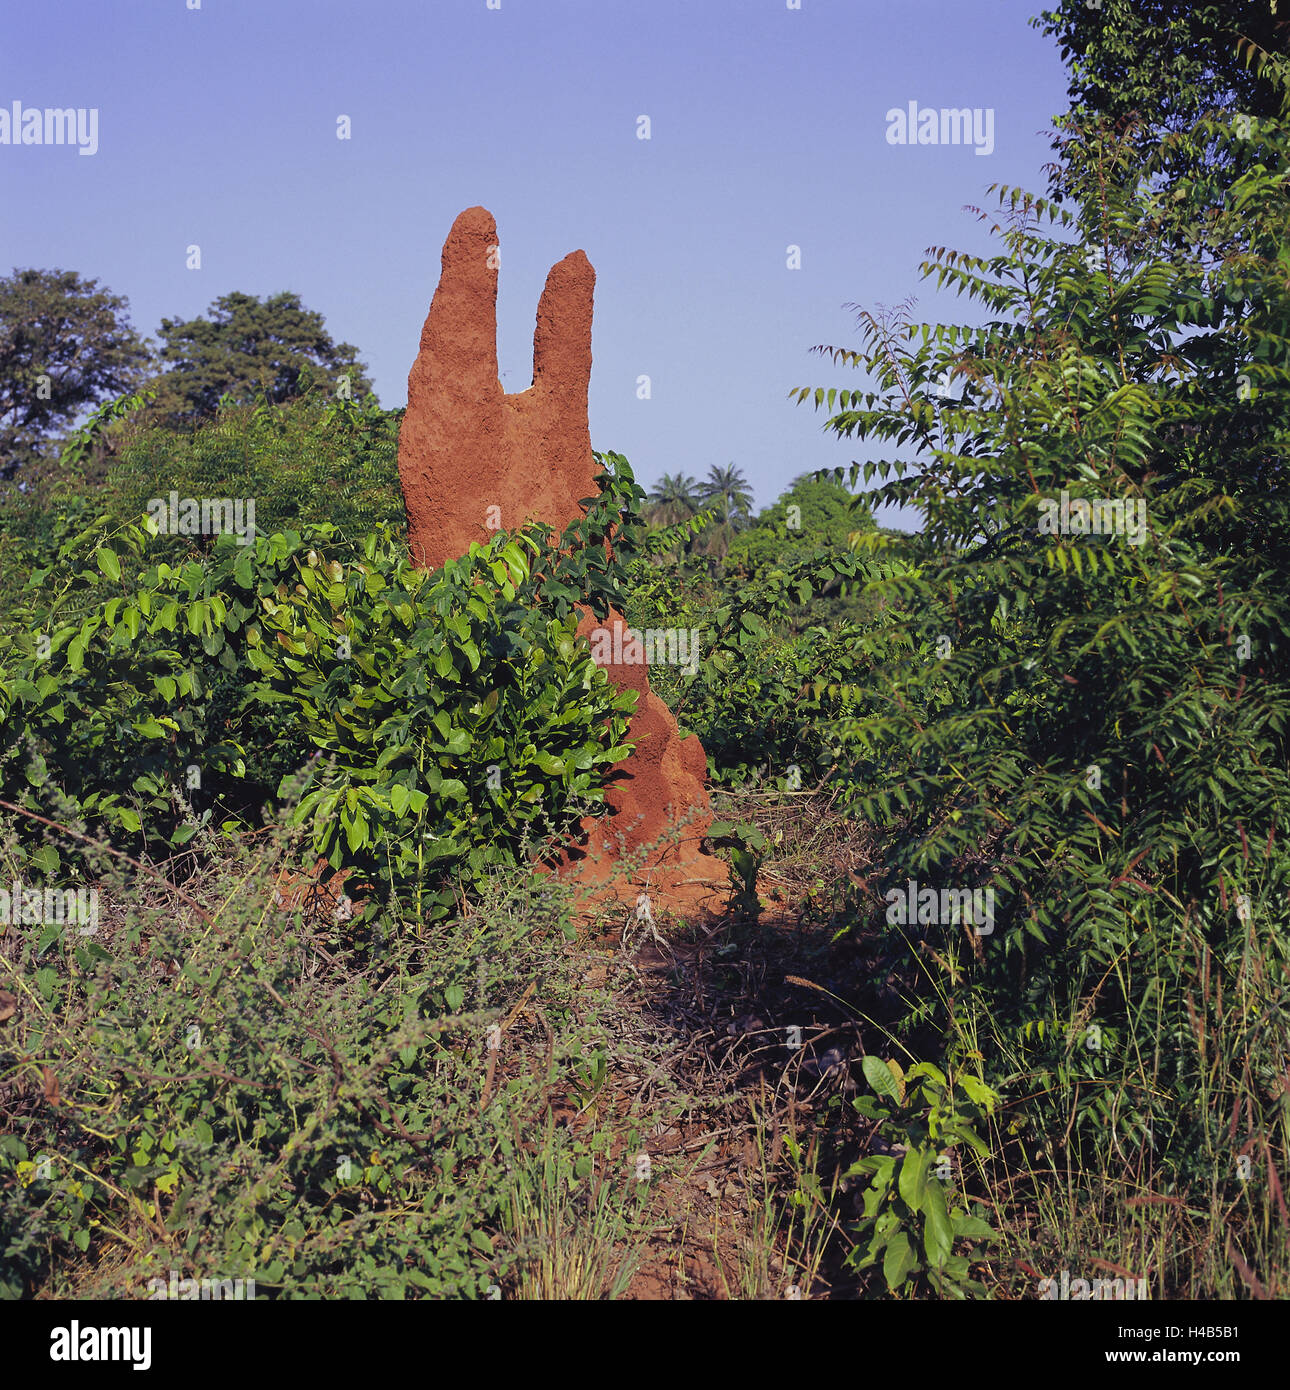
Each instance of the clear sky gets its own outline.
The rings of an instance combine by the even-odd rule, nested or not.
[[[1026,23],[1045,0],[799,0],[601,0],[199,0],[78,0],[47,0],[8,15],[0,52],[0,106],[98,108],[98,149],[0,144],[0,273],[27,266],[75,270],[128,297],[136,329],[153,336],[162,317],[194,317],[222,293],[297,291],[337,338],[357,345],[385,406],[400,406],[451,221],[465,207],[483,203],[500,226],[499,363],[508,392],[529,386],[535,308],[549,266],[581,247],[597,270],[590,407],[593,446],[626,454],[642,481],[736,463],[765,506],[802,470],[849,464],[866,447],[822,432],[823,414],[787,401],[791,387],[861,383],[809,351],[814,344],[858,346],[852,301],[871,307],[918,294],[919,312],[965,322],[972,308],[919,282],[916,268],[930,245],[987,250],[986,232],[965,211],[995,182],[1043,190],[1050,120],[1065,107],[1065,74],[1054,45]],[[993,147],[889,144],[887,111],[910,104],[993,111]],[[201,270],[185,268],[189,244],[201,246]],[[350,117],[351,139],[337,139],[337,117]],[[652,398],[637,399],[639,376],[650,376]],[[649,116],[651,139],[638,139],[638,117]],[[788,269],[789,246],[800,247],[801,269]]]

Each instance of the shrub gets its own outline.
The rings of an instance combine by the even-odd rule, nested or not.
[[[1144,165],[1116,138],[1094,130],[1070,156],[1088,161],[1085,201],[1072,211],[1004,189],[1003,253],[984,260],[941,250],[925,272],[986,304],[995,316],[982,328],[943,327],[863,314],[864,351],[825,350],[872,375],[876,393],[839,391],[829,425],[840,435],[909,444],[916,458],[875,460],[863,472],[885,479],[874,500],[921,508],[927,528],[902,545],[908,573],[891,583],[904,657],[879,662],[866,738],[903,752],[868,785],[855,810],[888,832],[874,871],[879,892],[920,887],[989,890],[996,898],[991,935],[925,910],[889,936],[888,968],[904,971],[912,1001],[903,1022],[989,1038],[995,1084],[1025,1084],[1028,1117],[1075,1168],[1132,1163],[1152,1191],[1177,1185],[1203,1204],[1210,1194],[1262,1241],[1274,1220],[1274,1191],[1239,1183],[1238,1152],[1283,1164],[1287,1141],[1283,1092],[1290,1024],[1287,820],[1290,608],[1279,577],[1289,569],[1285,455],[1290,436],[1289,300],[1285,288],[1288,140],[1284,124],[1260,130],[1265,159],[1220,194],[1171,174],[1168,147]],[[1219,219],[1210,243],[1242,246],[1221,259],[1150,238],[1163,212],[1189,199]],[[1138,536],[1049,526],[1064,493],[1068,511],[1114,504],[1144,523]],[[1193,135],[1221,148],[1248,137],[1235,122],[1208,121]],[[934,390],[949,372],[959,394]],[[850,915],[869,919],[872,897]]]
[[[72,814],[138,852],[174,851],[209,824],[234,833],[254,822],[262,794],[277,794],[311,756],[308,792],[298,814],[310,816],[317,851],[387,889],[416,881],[428,912],[447,911],[462,877],[468,885],[536,839],[538,823],[557,833],[602,798],[607,769],[621,757],[633,692],[615,693],[574,634],[574,602],[602,605],[618,593],[618,565],[603,544],[635,486],[626,463],[612,455],[604,493],[556,543],[548,526],[497,538],[430,576],[412,569],[397,538],[370,536],[357,563],[328,558],[332,527],[259,536],[251,546],[222,534],[209,554],[176,564],[151,558],[154,523],[87,530],[64,542],[55,561],[31,576],[26,621],[0,639],[0,797],[29,810]],[[59,868],[54,849],[42,843],[35,869],[50,876]]]
[[[530,1187],[550,1145],[535,1144],[554,1094],[577,1083],[587,1052],[603,1038],[603,1004],[578,989],[577,964],[563,953],[569,922],[557,887],[513,872],[487,884],[480,907],[426,932],[397,912],[375,926],[380,949],[355,950],[337,941],[333,924],[272,913],[268,871],[286,847],[279,835],[267,858],[222,844],[185,902],[138,881],[125,893],[117,874],[105,926],[91,937],[12,927],[0,934],[0,980],[14,998],[0,1013],[0,1074],[7,1125],[0,1141],[0,1296],[150,1297],[178,1278],[252,1279],[257,1298],[486,1298],[521,1276],[532,1253],[511,1236],[512,1212],[534,1208]],[[587,1132],[558,1147],[574,1190],[604,1178],[604,1142]],[[4,879],[22,866],[0,852]]]

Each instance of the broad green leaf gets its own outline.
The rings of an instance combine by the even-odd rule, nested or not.
[[[917,1146],[910,1145],[902,1159],[898,1187],[901,1198],[911,1210],[917,1212],[922,1210],[924,1195],[928,1178],[928,1171],[931,1161],[931,1154]]]
[[[952,1217],[952,1224],[953,1232],[956,1237],[969,1237],[992,1238],[996,1236],[995,1230],[983,1219],[961,1212],[957,1212]]]
[[[931,1181],[924,1189],[924,1247],[930,1264],[934,1266],[942,1264],[950,1255],[953,1243],[953,1233],[947,1210],[943,1187],[939,1181]]]
[[[888,1242],[883,1262],[883,1271],[885,1280],[889,1289],[895,1291],[902,1287],[917,1265],[917,1259],[906,1233],[901,1231]]]
[[[899,1086],[886,1061],[871,1054],[864,1057],[861,1064],[863,1072],[872,1089],[880,1096],[898,1104],[900,1100],[900,1091]]]

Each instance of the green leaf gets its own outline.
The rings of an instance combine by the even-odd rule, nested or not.
[[[992,1110],[998,1099],[997,1095],[991,1088],[978,1078],[964,1072],[956,1078],[958,1083],[970,1099],[987,1110]]]
[[[40,845],[29,854],[29,861],[32,867],[48,881],[52,881],[58,871],[60,863],[60,857],[58,852],[52,845]]]
[[[902,1159],[898,1187],[901,1198],[912,1211],[921,1211],[927,1182],[927,1176],[930,1165],[930,1154],[921,1148],[910,1145]]]
[[[96,561],[101,572],[111,581],[119,581],[121,574],[120,560],[114,551],[101,546],[96,552]]]
[[[894,1291],[901,1287],[917,1265],[917,1260],[906,1233],[901,1231],[892,1238],[887,1246],[883,1262],[883,1273],[889,1290]]]
[[[51,922],[44,927],[37,940],[36,951],[37,958],[42,955],[62,937],[64,928],[61,923]]]
[[[936,1266],[943,1264],[951,1253],[953,1242],[953,1232],[947,1210],[943,1188],[939,1182],[931,1182],[925,1189],[924,1247],[930,1264]]]
[[[368,842],[368,824],[365,813],[356,806],[342,813],[342,820],[346,833],[346,842],[351,855],[361,846]]]
[[[983,1219],[961,1212],[956,1212],[952,1218],[952,1226],[955,1237],[971,1237],[992,1238],[996,1236],[995,1230]]]
[[[872,1055],[867,1055],[862,1060],[862,1070],[872,1089],[880,1096],[899,1104],[900,1100],[900,1088],[886,1061]]]

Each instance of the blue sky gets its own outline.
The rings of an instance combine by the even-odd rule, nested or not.
[[[1054,45],[1026,23],[1045,0],[800,0],[597,0],[365,0],[200,0],[42,0],[38,22],[7,25],[0,61],[0,106],[98,108],[99,151],[88,158],[67,147],[0,145],[0,273],[27,266],[76,270],[129,297],[135,328],[153,336],[162,317],[194,317],[222,293],[294,291],[366,360],[383,405],[400,406],[449,227],[460,210],[481,203],[497,217],[501,247],[499,363],[508,392],[529,385],[534,314],[548,267],[581,247],[597,270],[590,409],[593,445],[627,454],[642,482],[735,462],[765,506],[800,472],[863,459],[863,446],[822,432],[823,415],[786,399],[793,386],[857,386],[857,376],[810,353],[813,344],[858,346],[851,301],[871,307],[918,294],[920,314],[967,321],[972,307],[919,282],[917,267],[929,245],[984,251],[990,242],[963,205],[985,205],[992,182],[1043,190],[1050,120],[1065,107],[1065,74]],[[993,110],[994,148],[888,144],[886,112],[909,105]],[[188,245],[201,246],[202,269],[186,269]],[[350,117],[352,138],[337,140],[338,116]],[[787,269],[788,247],[800,246],[801,269]],[[650,117],[650,140],[637,139],[638,116]],[[650,376],[651,399],[637,399],[639,376]]]

